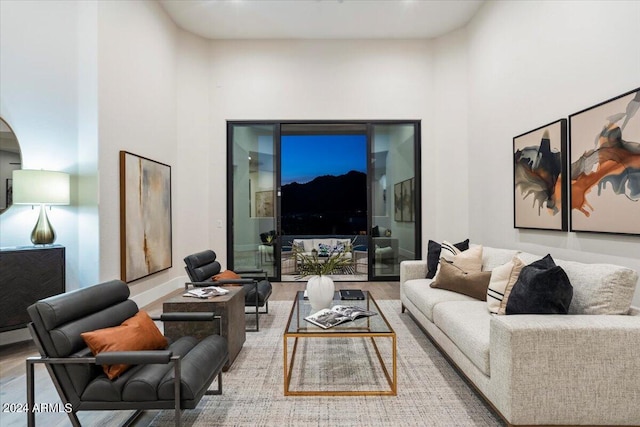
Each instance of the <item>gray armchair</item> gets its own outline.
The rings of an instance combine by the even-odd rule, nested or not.
[[[210,250],[206,250],[184,257],[185,269],[191,281],[185,284],[185,290],[190,285],[198,287],[203,287],[215,285],[243,285],[245,296],[245,307],[255,307],[256,329],[246,329],[253,332],[259,331],[259,314],[268,314],[268,299],[272,292],[272,285],[267,279],[267,274],[262,270],[238,270],[234,271],[243,278],[239,279],[224,279],[213,282],[212,277],[221,272],[221,266],[216,259],[216,255],[214,251]],[[258,307],[265,307],[265,311],[260,312]]]
[[[27,358],[27,402],[29,409],[34,408],[35,398],[34,365],[40,363],[45,365],[65,407],[70,407],[69,418],[73,426],[81,426],[76,413],[83,410],[136,410],[127,423],[132,423],[145,409],[175,409],[175,426],[181,426],[181,409],[194,409],[204,394],[218,394],[222,392],[221,371],[228,358],[226,339],[214,334],[198,342],[194,337],[182,337],[173,342],[165,350],[103,352],[94,356],[87,347],[81,333],[117,326],[134,315],[139,311],[135,302],[129,299],[129,287],[122,281],[114,280],[52,297],[37,302],[27,309],[31,322],[28,327],[41,356]],[[171,321],[214,321],[217,317],[212,313],[167,313],[154,320]],[[103,365],[124,364],[133,365],[117,378],[110,380],[102,370]],[[29,426],[35,426],[35,412],[30,410],[27,417]],[[217,376],[218,380],[218,390],[208,391],[209,386]]]

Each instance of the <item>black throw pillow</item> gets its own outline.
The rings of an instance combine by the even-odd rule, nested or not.
[[[434,278],[438,267],[441,251],[441,244],[435,241],[429,240],[428,243],[427,264],[428,270],[426,278],[430,279]],[[454,244],[455,247],[461,251],[469,250],[469,239],[464,240],[464,241]]]
[[[372,228],[372,237],[380,237],[380,235],[379,226],[376,226]]]
[[[560,267],[556,265],[551,256],[547,255],[543,258],[522,268],[519,276],[510,293],[506,307],[506,314],[567,314],[573,295],[573,288],[565,271]]]

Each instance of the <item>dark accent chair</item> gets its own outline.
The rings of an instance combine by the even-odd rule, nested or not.
[[[103,352],[94,357],[82,338],[81,333],[120,325],[125,320],[139,312],[136,303],[129,299],[129,286],[118,279],[44,299],[30,306],[27,310],[32,322],[27,326],[42,357],[28,357],[27,362],[27,403],[29,409],[34,408],[35,397],[34,365],[40,363],[45,365],[65,407],[72,406],[68,416],[73,426],[81,426],[76,413],[83,410],[136,410],[125,425],[131,424],[146,409],[175,409],[175,426],[181,426],[181,409],[194,409],[204,394],[222,394],[221,371],[228,358],[227,341],[219,335],[211,335],[200,341],[192,337],[183,337],[171,342],[167,350]],[[166,313],[153,320],[172,321],[212,321],[221,319],[213,313]],[[113,380],[109,380],[102,368],[102,364],[124,364],[135,365]],[[35,412],[28,410],[28,426],[35,426]],[[207,390],[217,376],[218,390]]]
[[[268,314],[268,299],[272,292],[272,285],[267,279],[267,273],[262,270],[242,270],[234,271],[243,278],[241,279],[225,279],[213,282],[212,277],[221,272],[221,265],[216,259],[216,255],[214,251],[210,250],[206,250],[188,256],[184,258],[185,266],[190,282],[185,283],[185,290],[190,285],[198,287],[202,287],[216,285],[222,286],[227,285],[242,285],[245,293],[245,307],[255,307],[256,329],[247,329],[247,331],[255,332],[259,331],[259,314]],[[260,312],[259,307],[265,307],[265,311]]]

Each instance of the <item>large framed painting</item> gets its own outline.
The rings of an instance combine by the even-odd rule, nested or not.
[[[579,231],[639,235],[640,229],[640,87],[626,93],[569,116],[571,185],[570,199],[571,213],[571,231]]]
[[[124,151],[120,151],[120,209],[121,279],[129,283],[172,267],[171,183],[171,166]]]
[[[513,138],[514,203],[514,228],[554,230],[566,231],[568,227],[567,198],[565,182],[566,172],[567,119],[562,119],[517,136]]]

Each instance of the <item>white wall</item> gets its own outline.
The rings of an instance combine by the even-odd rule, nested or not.
[[[119,152],[122,150],[172,166],[172,175],[180,169],[176,161],[178,152],[177,137],[177,61],[178,33],[177,28],[158,4],[154,2],[134,1],[130,2],[99,2],[98,7],[99,131],[100,209],[100,281],[120,278],[120,253]],[[169,269],[130,284],[132,295],[138,295],[152,290],[169,282],[178,275],[183,276],[181,256],[173,245],[173,267]],[[176,206],[175,198],[172,202],[172,223],[176,224],[187,219],[178,214],[184,212],[183,207]],[[176,179],[172,179],[171,193],[175,197],[184,187],[178,187]]]
[[[97,257],[80,263],[81,246],[97,242],[97,235],[91,234],[79,238],[79,225],[85,214],[77,207],[83,204],[78,182],[79,134],[79,109],[85,85],[79,82],[79,70],[85,65],[86,57],[79,45],[83,29],[80,23],[80,5],[75,2],[55,2],[47,1],[13,2],[1,1],[0,9],[0,114],[13,128],[21,147],[23,168],[64,171],[71,174],[71,206],[55,206],[48,214],[50,220],[57,233],[56,243],[66,247],[66,289],[71,290],[88,285],[81,280],[82,272],[95,270]],[[38,209],[15,205],[0,216],[0,247],[7,247],[31,245],[30,234],[37,220]],[[0,345],[29,338],[25,329],[0,333]],[[0,286],[8,286],[0,273]]]
[[[432,41],[284,41],[268,40],[264,41],[216,41],[211,43],[211,80],[212,142],[220,152],[211,159],[211,180],[219,185],[210,192],[213,200],[221,200],[225,193],[226,158],[222,155],[226,133],[225,120],[278,119],[286,120],[413,119],[422,120],[423,151],[433,150],[434,144],[430,137],[433,87]],[[226,206],[221,203],[211,206],[211,220],[223,219],[226,223]],[[226,240],[224,230],[212,229],[210,238],[217,246],[224,247]]]
[[[78,120],[78,70],[80,59],[78,53],[78,5],[74,2],[61,3],[45,1],[21,2],[2,2],[0,8],[0,114],[12,127],[20,143],[22,154],[22,167],[26,169],[44,169],[62,171],[72,174],[72,185],[71,206],[57,206],[47,213],[58,237],[55,244],[65,245],[67,258],[66,281],[67,289],[75,289],[81,285],[78,278],[78,271],[81,267],[78,262],[77,194]],[[31,245],[30,234],[37,220],[38,210],[27,206],[13,206],[0,216],[0,247]]]
[[[469,157],[468,148],[470,135],[468,131],[469,106],[468,99],[469,88],[468,81],[469,72],[468,61],[468,39],[466,29],[462,29],[435,40],[435,69],[434,88],[435,92],[434,107],[433,152],[423,152],[422,156],[427,165],[423,169],[423,207],[428,223],[433,222],[437,226],[430,226],[424,231],[423,246],[426,252],[428,238],[437,241],[447,240],[455,242],[466,239],[469,234]]]
[[[640,241],[638,237],[557,232],[514,230],[512,220],[512,137],[571,114],[640,86],[640,3],[631,1],[538,1],[534,2],[490,2],[484,5],[469,27],[469,125],[468,129],[470,240],[493,246],[518,248],[543,255],[550,252],[559,258],[595,262],[607,262],[628,266],[640,272]],[[640,289],[636,290],[634,305],[640,305]]]

